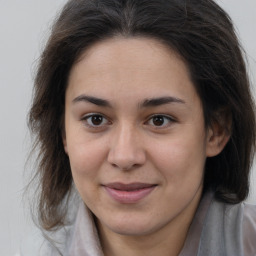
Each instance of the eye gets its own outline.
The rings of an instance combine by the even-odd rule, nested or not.
[[[151,117],[147,122],[147,124],[158,128],[165,128],[172,124],[171,123],[175,122],[175,121],[172,117],[164,115],[155,115]]]
[[[99,114],[89,114],[85,116],[82,119],[82,121],[84,121],[86,126],[90,127],[95,128],[101,127],[108,124],[109,122],[103,115]]]

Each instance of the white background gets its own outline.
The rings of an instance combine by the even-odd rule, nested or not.
[[[31,94],[34,72],[37,60],[49,33],[49,29],[52,21],[57,11],[67,0],[0,0],[0,110],[0,154],[1,158],[0,165],[0,200],[1,204],[0,217],[0,256],[11,256],[15,254],[23,237],[28,234],[31,226],[27,206],[22,199],[22,195],[25,182],[24,176],[25,162],[28,152],[30,140],[28,130],[26,124],[26,117],[31,99]],[[220,0],[218,1],[231,16],[236,26],[245,49],[247,51],[251,78],[255,85],[256,79],[256,1],[254,0]],[[253,190],[248,201],[256,203],[256,182],[253,182]],[[254,176],[252,180],[256,180],[256,172],[254,169]]]

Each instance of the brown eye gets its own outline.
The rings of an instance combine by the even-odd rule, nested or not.
[[[95,115],[91,117],[91,123],[96,126],[101,125],[103,121],[103,117],[99,115]]]
[[[107,124],[108,124],[108,120],[102,115],[98,114],[90,114],[82,118],[82,121],[84,121],[86,126],[94,128],[103,126]]]
[[[166,128],[171,125],[171,124],[176,121],[170,116],[162,115],[156,115],[152,116],[148,121],[147,124],[154,127],[159,128]]]
[[[155,126],[162,126],[164,124],[165,118],[162,116],[156,116],[152,118],[152,121]]]

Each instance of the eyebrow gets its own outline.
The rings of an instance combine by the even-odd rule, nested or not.
[[[72,100],[74,101],[71,102],[75,103],[82,102],[89,102],[96,105],[106,107],[111,107],[111,104],[106,100],[92,96],[90,96],[82,94],[82,95],[79,96]]]
[[[186,102],[181,99],[174,97],[169,96],[167,97],[161,97],[146,99],[140,103],[139,104],[139,108],[142,108],[151,107],[163,105],[171,103],[177,103],[186,104],[184,103]],[[103,99],[96,97],[82,94],[82,95],[79,96],[73,99],[72,103],[84,102],[88,102],[96,105],[99,106],[112,108],[112,106],[108,100]]]
[[[171,97],[170,96],[166,97],[162,97],[147,99],[142,102],[142,104],[140,104],[140,107],[144,108],[147,107],[151,107],[158,106],[171,103],[178,103],[185,104],[185,101],[181,99],[175,97]]]

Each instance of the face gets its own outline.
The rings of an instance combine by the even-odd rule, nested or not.
[[[140,38],[126,39],[116,38],[98,43],[86,51],[72,68],[66,93],[65,110],[65,134],[63,139],[65,150],[69,156],[74,182],[84,202],[94,214],[101,226],[113,233],[132,235],[143,235],[153,233],[165,228],[176,220],[186,220],[196,209],[202,192],[205,157],[217,154],[217,150],[213,145],[213,132],[205,127],[201,102],[192,82],[185,64],[179,56],[159,42],[152,39]]]

